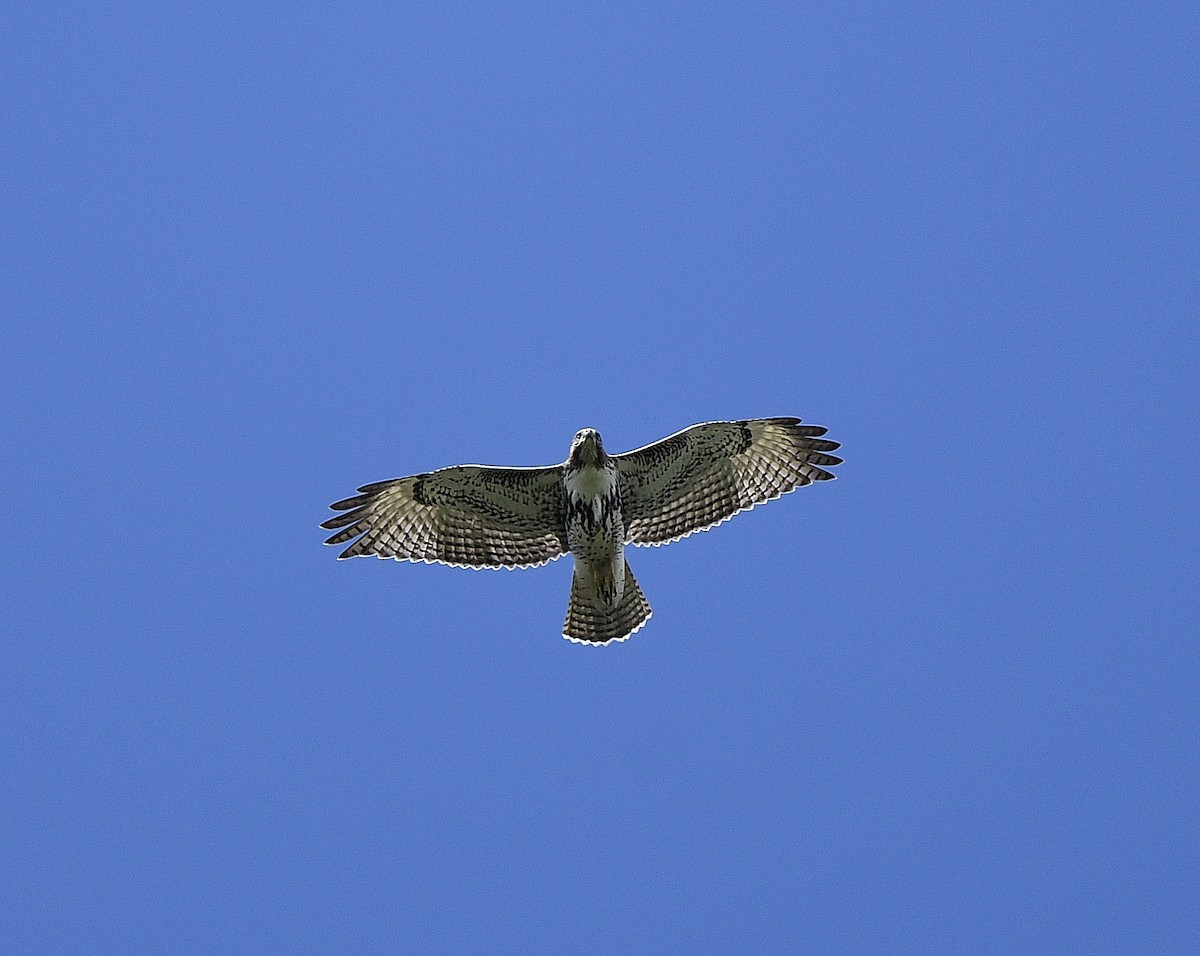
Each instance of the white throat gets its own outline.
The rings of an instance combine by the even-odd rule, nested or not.
[[[596,500],[604,498],[612,494],[616,481],[615,469],[598,467],[593,465],[586,465],[568,474],[565,481],[567,493],[572,497],[579,500]]]

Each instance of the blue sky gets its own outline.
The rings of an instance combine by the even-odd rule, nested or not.
[[[0,948],[15,953],[761,952],[766,953],[1196,953],[1198,939],[1197,502],[1197,16],[1193,4],[479,5],[116,4],[32,6],[3,14],[5,387],[0,407],[10,531],[4,552]],[[838,481],[806,489],[698,538],[629,555],[656,615],[629,643],[591,650],[559,637],[571,576],[567,561],[518,574],[335,559],[316,524],[357,484],[467,461],[534,465],[561,461],[577,428],[596,426],[611,450],[631,449],[696,421],[781,414],[825,425],[844,446]]]

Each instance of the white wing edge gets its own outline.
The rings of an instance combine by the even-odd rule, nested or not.
[[[358,558],[376,558],[380,560],[390,560],[409,563],[438,564],[446,566],[471,570],[486,570],[493,571],[527,569],[544,566],[570,553],[565,551],[553,557],[534,562],[509,564],[485,565],[476,565],[426,558],[411,557],[396,555],[384,555],[369,553],[353,555],[339,555],[337,561],[352,560]]]
[[[740,420],[715,420],[691,424],[666,436],[654,440],[640,447],[618,454],[612,455],[613,458],[623,458],[634,455],[660,443],[665,442],[690,430],[708,425],[723,424],[723,425],[738,424]]]
[[[653,616],[653,610],[651,610],[643,620],[624,636],[619,638],[613,638],[605,642],[588,641],[563,634],[563,638],[569,642],[592,647],[605,647],[617,643],[621,643],[626,641],[643,628],[650,620]]]

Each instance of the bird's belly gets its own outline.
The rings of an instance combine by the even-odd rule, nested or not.
[[[576,557],[595,562],[610,560],[623,549],[623,531],[619,514],[597,522],[576,521],[566,524],[566,545]]]
[[[623,544],[623,526],[619,512],[606,509],[601,503],[583,502],[567,522],[566,534],[569,550],[578,557],[593,562],[606,561],[621,552]]]
[[[623,525],[619,509],[611,506],[611,500],[598,499],[590,500],[575,501],[567,525],[567,542],[575,560],[575,579],[584,592],[599,609],[617,607],[623,592],[625,561],[623,555]]]

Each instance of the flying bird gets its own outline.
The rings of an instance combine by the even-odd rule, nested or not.
[[[569,552],[574,556],[573,582],[562,635],[571,641],[599,645],[625,640],[649,621],[652,611],[624,556],[624,545],[662,545],[717,525],[738,513],[810,483],[836,477],[826,469],[843,461],[831,454],[840,444],[821,438],[828,430],[790,417],[697,424],[634,451],[609,456],[596,429],[584,428],[575,435],[566,461],[554,466],[517,468],[465,465],[363,485],[357,494],[329,506],[340,513],[320,526],[336,532],[324,543],[347,546],[338,559],[365,556],[475,568],[522,568],[542,565]]]

